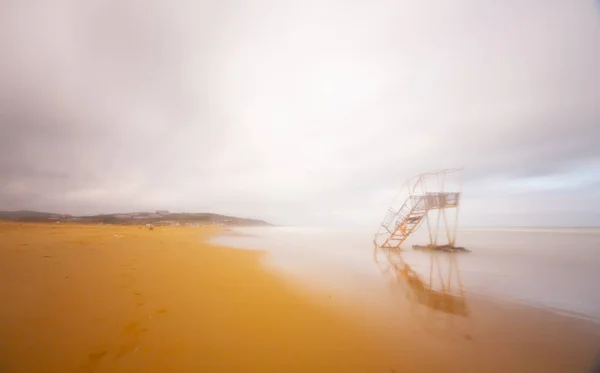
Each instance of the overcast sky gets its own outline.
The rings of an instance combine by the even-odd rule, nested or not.
[[[260,218],[276,224],[377,226],[389,203],[406,178],[420,172],[447,167],[465,167],[462,222],[467,225],[600,225],[600,6],[595,0],[392,0],[336,1],[235,0],[219,1],[97,0],[0,0],[0,210],[28,209],[76,214],[160,210],[198,212],[204,211]]]

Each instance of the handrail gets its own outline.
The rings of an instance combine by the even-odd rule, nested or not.
[[[380,244],[387,245],[390,238],[394,241],[398,238],[405,239],[422,225],[423,221],[421,218],[428,219],[427,211],[448,207],[458,207],[458,192],[454,193],[457,197],[451,196],[447,200],[457,203],[446,203],[446,194],[443,189],[444,183],[444,175],[450,173],[462,170],[462,168],[452,168],[423,173],[408,179],[388,209],[375,236],[378,245]],[[427,191],[430,186],[428,177],[442,174],[441,179],[437,177],[437,183],[441,183],[441,187],[437,193],[430,193]],[[380,237],[387,233],[389,237],[380,241]],[[429,194],[445,194],[442,196],[428,196]],[[406,230],[400,226],[404,223],[408,225]],[[399,202],[403,203],[397,208]],[[402,202],[400,198],[405,198]],[[429,221],[427,221],[429,230]],[[449,192],[448,195],[454,194]]]

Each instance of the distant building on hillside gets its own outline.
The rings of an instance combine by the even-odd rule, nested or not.
[[[156,213],[157,214],[164,215],[162,214],[167,214],[171,213],[167,210],[157,210]]]

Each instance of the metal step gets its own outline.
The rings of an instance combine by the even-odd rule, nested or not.
[[[408,198],[402,206],[397,212],[390,208],[387,213],[381,226],[383,226],[389,234],[383,246],[392,247],[399,247],[416,228],[425,216],[428,211],[423,209],[424,205],[422,196],[414,196]],[[404,230],[399,228],[404,225]],[[394,223],[391,228],[392,223]]]

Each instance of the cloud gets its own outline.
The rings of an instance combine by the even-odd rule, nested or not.
[[[512,188],[534,178],[542,185],[529,184],[529,193],[547,189],[547,178],[578,178],[571,173],[591,167],[600,157],[600,105],[600,16],[592,2],[528,1],[484,2],[472,0],[435,3],[408,1],[231,1],[222,3],[182,1],[58,1],[27,4],[11,0],[0,4],[0,45],[6,53],[0,65],[0,208],[23,208],[75,213],[167,209],[182,211],[203,210],[257,217],[283,224],[375,224],[399,184],[412,174],[443,167],[465,166],[465,204],[476,200],[462,217],[475,220],[499,207],[477,208],[489,189],[516,203]],[[582,215],[569,212],[569,200],[579,193],[576,186],[565,197],[558,223],[566,224]],[[533,224],[542,204],[532,202],[529,224]],[[598,192],[581,186],[582,194]],[[550,200],[557,190],[542,195]]]

